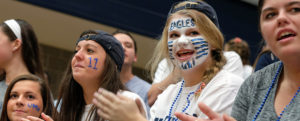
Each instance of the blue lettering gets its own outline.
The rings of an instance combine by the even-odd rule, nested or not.
[[[187,19],[186,22],[186,26],[189,27],[191,27],[189,25],[190,19]]]
[[[92,67],[91,62],[92,58],[90,56],[89,58],[90,62],[88,67]]]
[[[94,68],[93,69],[97,70],[96,65],[98,61],[98,58],[94,58],[95,62]]]

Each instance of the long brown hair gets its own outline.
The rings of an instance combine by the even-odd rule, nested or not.
[[[83,90],[79,83],[76,82],[73,77],[72,72],[71,66],[71,62],[70,62],[65,74],[64,78],[63,78],[58,99],[58,102],[55,109],[59,109],[58,113],[54,115],[54,119],[60,121],[80,121],[82,117],[86,103],[84,99]],[[104,70],[101,75],[103,75],[102,80],[99,80],[100,87],[108,90],[114,93],[118,93],[116,92],[121,89],[125,89],[124,86],[120,80],[119,75],[119,71],[117,70],[117,66],[115,62],[111,59],[111,57],[107,54],[107,55],[105,59],[105,64]],[[88,119],[91,120],[91,119],[100,120],[100,118],[96,113],[96,109],[94,105],[93,105],[88,115]],[[97,32],[92,30],[88,30],[88,31],[83,32],[80,37],[81,37],[88,34],[97,34]]]
[[[30,73],[38,76],[44,79],[46,79],[44,75],[44,74],[40,57],[40,53],[39,49],[38,40],[32,27],[29,23],[24,20],[19,19],[15,19],[20,26],[21,30],[22,46],[21,54],[22,52],[22,58],[26,66]],[[10,41],[15,41],[17,38],[15,34],[13,32],[9,27],[9,26],[4,23],[1,23],[0,25],[0,29],[7,35]],[[5,76],[5,73],[2,74],[2,80]]]
[[[11,91],[16,83],[21,81],[28,80],[39,83],[40,87],[40,90],[43,102],[43,108],[42,112],[43,112],[47,115],[52,116],[53,112],[55,112],[53,102],[53,100],[51,96],[51,92],[49,87],[47,83],[43,80],[40,78],[34,75],[23,75],[16,77],[9,85],[5,94],[5,96],[0,121],[9,121],[7,113],[7,108],[8,100],[10,99],[10,95]]]

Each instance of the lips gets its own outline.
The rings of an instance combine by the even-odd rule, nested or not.
[[[84,68],[84,66],[80,64],[75,64],[74,67],[83,68]]]
[[[188,60],[192,57],[195,52],[194,50],[188,49],[182,49],[176,52],[176,54],[177,58],[181,61],[185,61]]]
[[[22,114],[26,113],[24,110],[18,109],[13,111],[17,114]]]
[[[284,30],[280,30],[277,35],[277,41],[280,41],[294,37],[298,34],[297,33],[291,29],[282,29]]]

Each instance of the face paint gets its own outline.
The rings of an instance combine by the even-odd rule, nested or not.
[[[98,62],[98,58],[94,58],[94,60],[95,64],[94,62],[94,67],[92,67],[92,57],[88,57],[89,61],[89,66],[88,67],[92,68],[96,70],[97,70],[97,67],[96,66]]]
[[[194,27],[195,26],[194,22],[191,18],[188,18],[184,19],[179,19],[175,21],[172,21],[169,28],[169,31],[171,31],[175,29],[179,29],[187,27]]]
[[[27,104],[28,107],[33,109],[37,111],[38,113],[40,110],[40,109],[37,105],[33,104]]]
[[[169,34],[170,32],[168,43],[168,47],[170,59],[172,60],[174,64],[178,66],[182,69],[185,70],[190,69],[196,66],[201,64],[205,61],[208,56],[209,52],[209,46],[207,42],[200,34],[192,35],[189,34],[190,30],[192,32],[196,31],[196,33],[198,29],[194,24],[190,24],[190,26],[189,27],[187,23],[184,27],[183,25],[177,26],[172,25],[172,24],[177,23],[191,21],[190,23],[194,23],[190,17],[181,18],[179,19],[175,19],[171,21]],[[173,37],[172,34],[176,33],[177,37]]]

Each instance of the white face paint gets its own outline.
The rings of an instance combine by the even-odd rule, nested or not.
[[[207,42],[200,34],[199,30],[196,26],[193,21],[190,17],[184,17],[180,16],[182,17],[173,18],[170,24],[169,30],[168,33],[168,46],[170,58],[173,62],[174,64],[178,66],[182,69],[185,70],[190,69],[196,66],[201,64],[205,61],[208,56],[209,52],[209,46]]]

